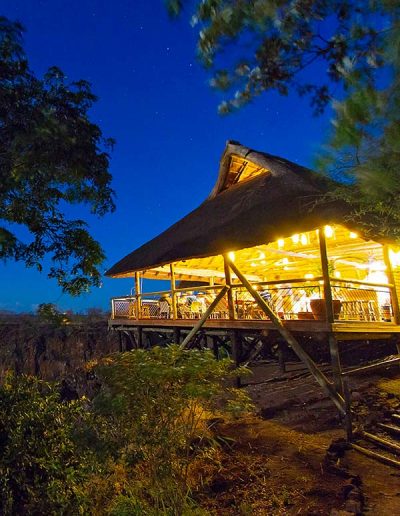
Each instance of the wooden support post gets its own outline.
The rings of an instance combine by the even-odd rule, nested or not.
[[[240,338],[235,330],[231,330],[229,333],[230,340],[232,352],[232,358],[235,364],[235,367],[239,367],[240,363],[240,357],[241,353],[240,346]],[[231,288],[227,292],[228,307],[229,319],[234,321],[237,317],[233,296],[233,292]],[[230,288],[232,284],[231,270],[228,263],[228,255],[223,255],[224,261],[224,266],[225,282]],[[238,375],[236,378],[236,386],[239,387],[241,386],[241,380]]]
[[[118,331],[119,341],[119,352],[123,352],[122,337],[122,332],[120,331]]]
[[[137,345],[139,349],[143,348],[143,328],[140,326],[138,326],[137,329]]]
[[[214,335],[210,338],[212,338],[212,350],[215,358],[218,359],[219,357],[219,356],[218,337]]]
[[[320,254],[321,262],[322,275],[324,284],[323,286],[325,303],[326,307],[326,318],[327,322],[331,324],[334,322],[334,318],[331,287],[329,273],[329,266],[324,228],[320,228],[318,233],[319,237]]]
[[[297,355],[303,362],[317,381],[326,394],[331,398],[341,414],[345,414],[344,399],[336,390],[325,375],[320,370],[311,358],[304,350],[294,337],[286,328],[279,317],[269,306],[242,273],[238,269],[233,262],[228,256],[228,262],[230,267],[253,297],[258,305],[264,313],[268,316],[275,327]]]
[[[233,298],[233,291],[229,288],[227,295],[228,305],[229,319],[231,320],[235,320],[236,318],[236,313],[235,306]],[[227,286],[231,287],[232,286],[232,282],[231,271],[228,264],[228,259],[227,255],[223,255],[224,260],[224,264],[225,282]]]
[[[141,293],[140,278],[140,274],[139,272],[135,272],[135,285],[136,305],[136,319],[141,319]]]
[[[278,349],[277,351],[278,355],[279,369],[281,374],[284,374],[286,371],[285,357],[284,353],[284,349],[281,341],[278,341],[277,346],[278,344]]]
[[[324,284],[323,286],[326,309],[326,319],[329,324],[334,323],[333,301],[329,272],[329,263],[324,228],[320,228],[318,233],[319,237],[320,254],[322,274]],[[330,332],[328,338],[333,375],[336,388],[338,392],[343,393],[342,373],[340,359],[339,349],[337,341],[334,335]]]
[[[186,347],[190,341],[207,320],[209,316],[220,301],[229,289],[229,286],[225,285],[221,290],[206,310],[202,316],[188,334],[180,345],[182,349]]]
[[[180,339],[181,335],[180,328],[178,327],[174,327],[173,332],[173,336],[174,344],[180,344]]]
[[[347,378],[344,378],[343,383],[343,392],[345,403],[345,408],[346,412],[344,418],[346,435],[349,442],[352,441],[353,435],[352,421],[351,406],[351,396]]]
[[[386,267],[386,273],[390,284],[393,285],[390,289],[391,299],[393,310],[394,320],[395,324],[400,325],[400,315],[399,302],[393,270],[390,260],[389,253],[389,246],[384,244],[383,249],[383,254],[384,260]]]
[[[175,278],[174,265],[172,262],[170,265],[171,283],[172,303],[172,315],[175,321],[178,317],[177,307],[176,290],[176,285]]]
[[[341,364],[338,343],[333,333],[329,333],[328,338],[330,353],[331,361],[333,376],[336,388],[338,392],[343,393],[343,380]]]

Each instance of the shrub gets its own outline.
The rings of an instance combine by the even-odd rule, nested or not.
[[[103,382],[101,393],[95,401],[95,406],[102,419],[101,430],[110,450],[114,450],[114,459],[123,465],[130,481],[116,496],[110,506],[113,514],[124,514],[127,506],[141,507],[142,514],[196,514],[190,495],[190,467],[198,454],[202,452],[204,440],[207,435],[207,420],[218,411],[241,410],[250,408],[249,399],[243,392],[231,387],[229,379],[239,372],[232,370],[232,362],[228,359],[216,361],[210,351],[184,350],[174,345],[165,348],[155,347],[149,350],[136,350],[106,358],[96,369]],[[240,375],[247,372],[242,369]]]
[[[5,515],[12,514],[57,514],[71,511],[75,514],[82,512],[85,506],[85,498],[81,485],[90,469],[91,454],[78,446],[76,438],[76,430],[81,426],[86,417],[82,401],[61,402],[56,386],[32,377],[8,374],[4,383],[0,388],[0,513]]]

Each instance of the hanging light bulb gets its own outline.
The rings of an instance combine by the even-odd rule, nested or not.
[[[358,238],[358,234],[354,232],[350,232],[349,235],[349,236],[351,239],[355,239]]]
[[[291,238],[293,243],[296,244],[298,244],[300,239],[300,238],[299,234],[293,234]]]
[[[307,279],[312,279],[314,278],[314,274],[310,273],[308,273],[304,275],[304,278]]]
[[[279,248],[283,248],[284,246],[284,240],[285,239],[281,238],[277,240],[277,243]]]
[[[328,238],[331,238],[333,236],[334,232],[332,226],[326,225],[324,229],[325,236]]]
[[[235,254],[234,252],[230,252],[229,251],[228,256],[230,259],[231,260],[234,262],[235,260]]]
[[[308,243],[308,239],[306,235],[307,234],[301,234],[300,240],[302,245],[307,245]]]

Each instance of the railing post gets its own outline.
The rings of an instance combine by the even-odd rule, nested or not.
[[[230,320],[235,320],[236,318],[236,313],[232,289],[231,290],[232,282],[231,271],[229,265],[228,266],[227,256],[223,255],[224,260],[224,264],[225,282],[229,287],[227,294],[228,305],[229,317]]]
[[[136,319],[141,319],[141,295],[140,278],[140,274],[139,272],[135,272],[135,284],[136,304]]]
[[[111,302],[111,319],[115,320],[115,306],[114,299],[112,299]]]
[[[386,271],[389,283],[389,284],[393,285],[390,288],[391,299],[395,324],[400,324],[400,317],[399,300],[397,294],[395,279],[389,255],[389,245],[383,245],[383,252],[384,262],[386,266]]]
[[[174,268],[174,264],[172,263],[170,264],[171,284],[172,304],[172,312],[173,318],[175,321],[178,317],[177,309],[176,292],[175,273]]]
[[[326,318],[327,322],[331,324],[334,322],[334,318],[332,298],[332,293],[329,274],[329,266],[324,228],[320,228],[318,232],[319,238],[321,265],[322,275],[324,284],[323,285],[324,296],[326,308]]]

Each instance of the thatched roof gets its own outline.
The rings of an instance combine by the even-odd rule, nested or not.
[[[209,197],[200,206],[159,235],[123,258],[107,271],[107,276],[118,276],[182,260],[211,256],[271,242],[279,237],[287,236],[295,232],[305,232],[328,223],[343,223],[344,214],[349,211],[343,203],[315,203],[332,187],[332,182],[325,177],[285,159],[247,148],[235,142],[228,142],[221,160],[218,179]],[[233,159],[239,160],[243,166],[251,165],[257,174],[248,179],[235,183],[241,172],[233,171]]]

